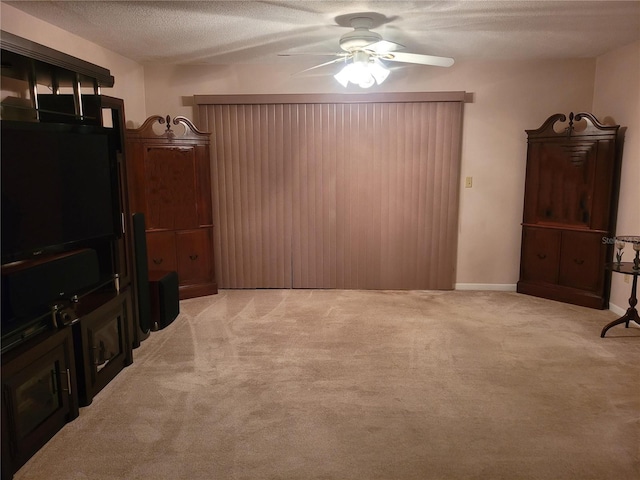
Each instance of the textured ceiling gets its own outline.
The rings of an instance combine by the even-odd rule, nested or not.
[[[376,25],[373,29],[386,39],[403,44],[409,52],[453,57],[457,60],[482,59],[573,58],[593,57],[640,39],[640,1],[438,1],[214,1],[196,2],[175,1],[33,1],[5,2],[29,14],[142,63],[213,64],[292,62],[296,57],[277,57],[280,52],[338,52],[338,38],[348,31],[346,17],[357,12],[373,12]]]

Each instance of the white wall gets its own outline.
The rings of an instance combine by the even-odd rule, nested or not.
[[[113,88],[106,88],[102,90],[103,94],[123,99],[125,103],[125,114],[128,125],[139,125],[146,117],[144,98],[144,68],[136,62],[40,20],[4,3],[0,3],[0,24],[2,30],[14,34],[108,69],[115,78],[115,84]]]
[[[383,86],[373,87],[368,91],[440,91],[463,90],[473,94],[473,102],[465,104],[462,161],[462,180],[467,176],[473,176],[473,188],[461,190],[460,228],[457,283],[513,285],[518,281],[524,180],[526,159],[526,129],[538,128],[551,114],[590,111],[593,94],[595,59],[579,59],[566,61],[529,61],[459,62],[449,69],[433,67],[412,66],[393,71]],[[332,78],[330,67],[327,73],[308,76],[290,76],[295,72],[309,65],[280,65],[197,66],[149,66],[145,67],[146,83],[146,109],[149,114],[168,115],[184,115],[198,121],[192,98],[193,94],[332,93],[346,91]]]
[[[595,82],[593,104],[593,113],[603,122],[606,116],[609,122],[626,127],[622,166],[620,191],[616,235],[640,235],[640,58],[640,41],[616,50],[598,57],[596,65]],[[630,277],[613,273],[612,283],[611,302],[621,310],[626,310],[631,287],[629,283],[624,283],[625,276],[628,281]],[[624,251],[623,260],[630,261],[634,253],[628,244]]]

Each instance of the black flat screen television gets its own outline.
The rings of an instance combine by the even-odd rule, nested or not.
[[[1,246],[2,264],[71,249],[89,240],[119,235],[119,200],[117,194],[117,165],[112,130],[96,126],[25,122],[2,121],[0,150],[1,168]]]

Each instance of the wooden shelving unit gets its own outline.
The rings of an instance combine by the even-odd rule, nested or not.
[[[115,239],[91,240],[81,247],[96,251],[101,280],[85,291],[65,292],[65,296],[51,303],[51,312],[36,318],[39,328],[32,336],[18,334],[2,353],[2,479],[10,479],[19,468],[66,423],[77,417],[79,406],[89,405],[96,394],[125,367],[133,362],[134,325],[137,321],[136,275],[131,234],[133,230],[128,201],[124,140],[125,122],[123,100],[102,95],[101,88],[114,86],[114,79],[106,69],[5,32],[1,33],[3,91],[17,91],[16,97],[6,96],[1,105],[1,120],[102,126],[112,128],[117,158],[117,191],[111,192],[120,205],[122,227]],[[2,265],[3,291],[15,270],[32,268],[34,262],[24,261],[19,265]],[[51,261],[55,257],[44,257],[37,262]],[[62,319],[59,307],[63,307],[66,317]]]

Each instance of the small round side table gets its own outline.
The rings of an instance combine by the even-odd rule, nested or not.
[[[620,236],[615,238],[617,242],[631,243],[635,252],[635,257],[632,262],[615,262],[607,264],[607,268],[611,271],[633,276],[631,295],[629,299],[629,307],[624,315],[618,319],[606,325],[601,332],[601,338],[604,338],[607,331],[613,326],[625,323],[625,328],[629,328],[629,322],[634,321],[640,324],[640,317],[636,308],[638,302],[637,297],[637,290],[638,276],[640,276],[640,236]]]

